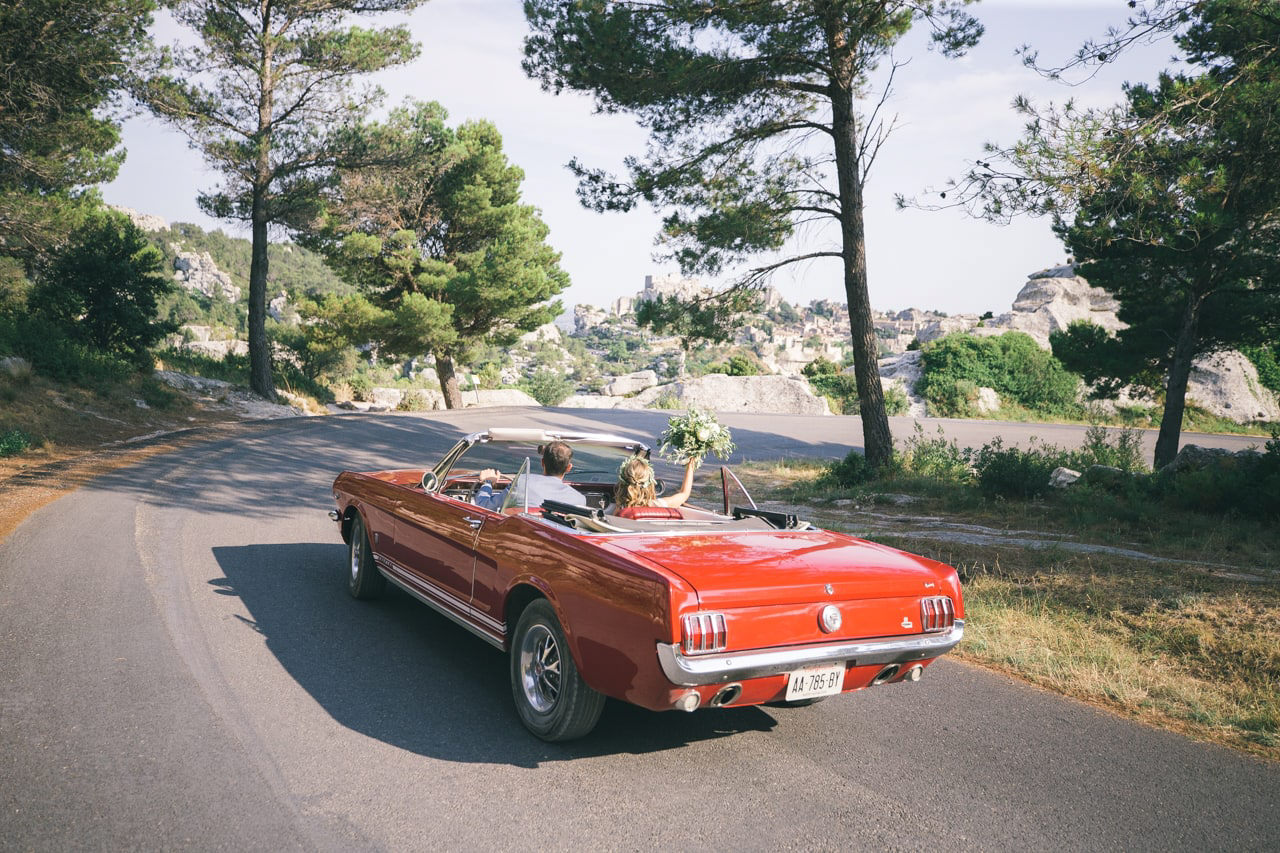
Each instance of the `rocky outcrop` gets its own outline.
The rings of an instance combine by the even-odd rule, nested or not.
[[[269,315],[277,322],[288,325],[297,325],[301,322],[301,318],[297,310],[291,306],[286,292],[281,291],[268,302],[267,309]]]
[[[175,243],[171,248],[175,254],[173,265],[175,271],[174,278],[182,287],[200,293],[208,298],[220,297],[230,302],[240,301],[241,289],[234,284],[229,274],[219,270],[208,252],[195,253],[182,251]]]
[[[656,372],[652,370],[645,370],[617,377],[602,388],[602,394],[611,397],[625,397],[633,395],[658,385],[658,378]]]
[[[1280,406],[1274,394],[1261,385],[1256,368],[1243,354],[1235,351],[1227,351],[1202,357],[1195,362],[1188,383],[1187,400],[1206,410],[1234,421],[1280,421]]]
[[[998,335],[1008,331],[1021,331],[1033,337],[1041,347],[1048,349],[1050,333],[1064,330],[1073,322],[1083,320],[1091,322],[1113,333],[1126,327],[1117,317],[1118,303],[1107,291],[1093,286],[1076,274],[1073,265],[1064,265],[1033,273],[1015,299],[1010,312],[1001,315],[972,330],[975,335]]]
[[[729,376],[721,374],[710,374],[705,376],[650,388],[633,397],[621,399],[616,407],[631,409],[659,407],[680,408],[695,406],[716,411],[819,415],[831,414],[826,399],[813,394],[806,380],[781,376]]]
[[[915,385],[922,375],[921,353],[918,349],[880,359],[877,365],[883,387],[887,388],[896,386],[906,394],[909,404],[908,415],[915,418],[925,417],[928,411],[924,399],[916,393]],[[852,373],[854,368],[849,368],[844,372]]]
[[[123,214],[128,217],[133,224],[144,232],[151,232],[166,231],[170,229],[170,223],[158,216],[139,212],[127,207],[112,205],[106,205],[109,209]]]
[[[525,406],[540,407],[540,403],[526,392],[513,388],[498,389],[473,391],[469,390],[462,393],[463,403],[464,408],[479,407],[510,406]]]

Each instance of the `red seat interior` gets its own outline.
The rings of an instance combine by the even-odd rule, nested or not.
[[[632,520],[651,519],[683,519],[683,513],[677,508],[658,506],[634,506],[620,509],[616,513],[619,517]]]

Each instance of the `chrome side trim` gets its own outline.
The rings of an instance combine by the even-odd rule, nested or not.
[[[505,651],[504,638],[505,626],[493,619],[468,607],[459,613],[459,600],[445,592],[427,584],[409,574],[402,568],[388,559],[375,555],[375,563],[388,580],[408,594],[500,650]],[[480,625],[470,622],[469,617],[485,623]],[[498,633],[488,627],[489,623],[498,627]]]
[[[859,665],[902,663],[932,658],[948,652],[960,642],[963,636],[964,620],[957,619],[952,629],[944,633],[809,645],[708,655],[685,656],[677,644],[657,643],[657,655],[664,674],[673,684],[681,686],[698,686],[775,675],[810,665],[840,661],[849,661]]]

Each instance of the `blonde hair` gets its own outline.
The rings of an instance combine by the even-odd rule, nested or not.
[[[614,499],[618,508],[653,505],[656,498],[656,484],[653,469],[648,461],[638,456],[633,456],[622,464],[619,469]]]

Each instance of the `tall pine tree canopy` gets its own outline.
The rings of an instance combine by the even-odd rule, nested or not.
[[[146,43],[154,0],[25,0],[0,4],[0,163],[0,255],[29,259],[43,254],[67,233],[86,208],[77,202],[86,189],[113,178],[123,157],[117,123],[110,109],[131,60]]]
[[[1079,111],[1070,105],[1042,110],[1022,101],[1029,122],[1023,139],[1010,148],[991,147],[991,162],[981,161],[958,187],[957,201],[994,220],[1025,211],[1053,216],[1055,229],[1080,264],[1081,275],[1118,297],[1120,318],[1131,325],[1112,339],[1084,329],[1074,329],[1056,339],[1054,348],[1068,365],[1112,389],[1131,381],[1161,384],[1166,401],[1155,457],[1157,466],[1169,463],[1177,453],[1191,365],[1197,356],[1218,350],[1274,342],[1280,335],[1280,148],[1280,8],[1264,0],[1162,0],[1138,11],[1129,28],[1166,27],[1172,34],[1190,70],[1161,74],[1155,84],[1126,85],[1123,103],[1112,109]],[[1126,43],[1126,31],[1116,30],[1094,55],[1110,60]]]
[[[591,93],[601,111],[631,113],[650,134],[647,151],[627,158],[624,178],[573,161],[583,203],[598,210],[627,210],[642,200],[664,211],[661,251],[687,274],[720,275],[785,248],[800,224],[829,224],[830,242],[755,267],[737,280],[727,299],[733,300],[783,266],[819,258],[839,259],[850,313],[856,375],[867,460],[878,468],[891,460],[892,444],[878,372],[865,261],[863,186],[890,126],[878,118],[887,87],[874,98],[873,74],[912,25],[929,26],[935,47],[952,56],[975,44],[982,27],[964,11],[964,0],[798,0],[782,3],[753,0],[635,0],[525,0],[524,9],[533,32],[525,43],[525,70],[550,90]],[[689,335],[726,329],[707,313],[708,303],[690,307],[677,301],[650,307],[646,315],[655,325]]]
[[[358,76],[412,60],[418,53],[406,26],[364,28],[349,23],[354,15],[411,10],[425,0],[173,0],[173,16],[200,38],[198,45],[169,47],[155,56],[154,66],[134,83],[136,94],[155,114],[175,124],[223,177],[223,185],[199,197],[200,206],[212,216],[250,222],[253,248],[249,287],[249,342],[252,389],[267,397],[274,397],[269,343],[265,334],[268,228],[305,222],[315,215],[320,190],[330,183],[337,167],[362,163],[367,153],[358,135],[349,132],[383,97],[378,87],[357,85]]]
[[[402,313],[410,309],[417,318],[412,335],[402,331],[391,351],[402,356],[432,353],[448,407],[462,406],[455,365],[468,357],[468,348],[482,340],[503,344],[554,319],[562,305],[552,299],[569,285],[568,275],[559,267],[560,254],[546,243],[549,231],[535,207],[521,202],[522,170],[507,161],[499,132],[489,122],[473,121],[449,129],[444,109],[435,103],[412,103],[394,111],[386,122],[369,125],[362,132],[385,165],[341,171],[341,180],[309,242],[324,251],[339,274],[358,287],[382,310]]]

